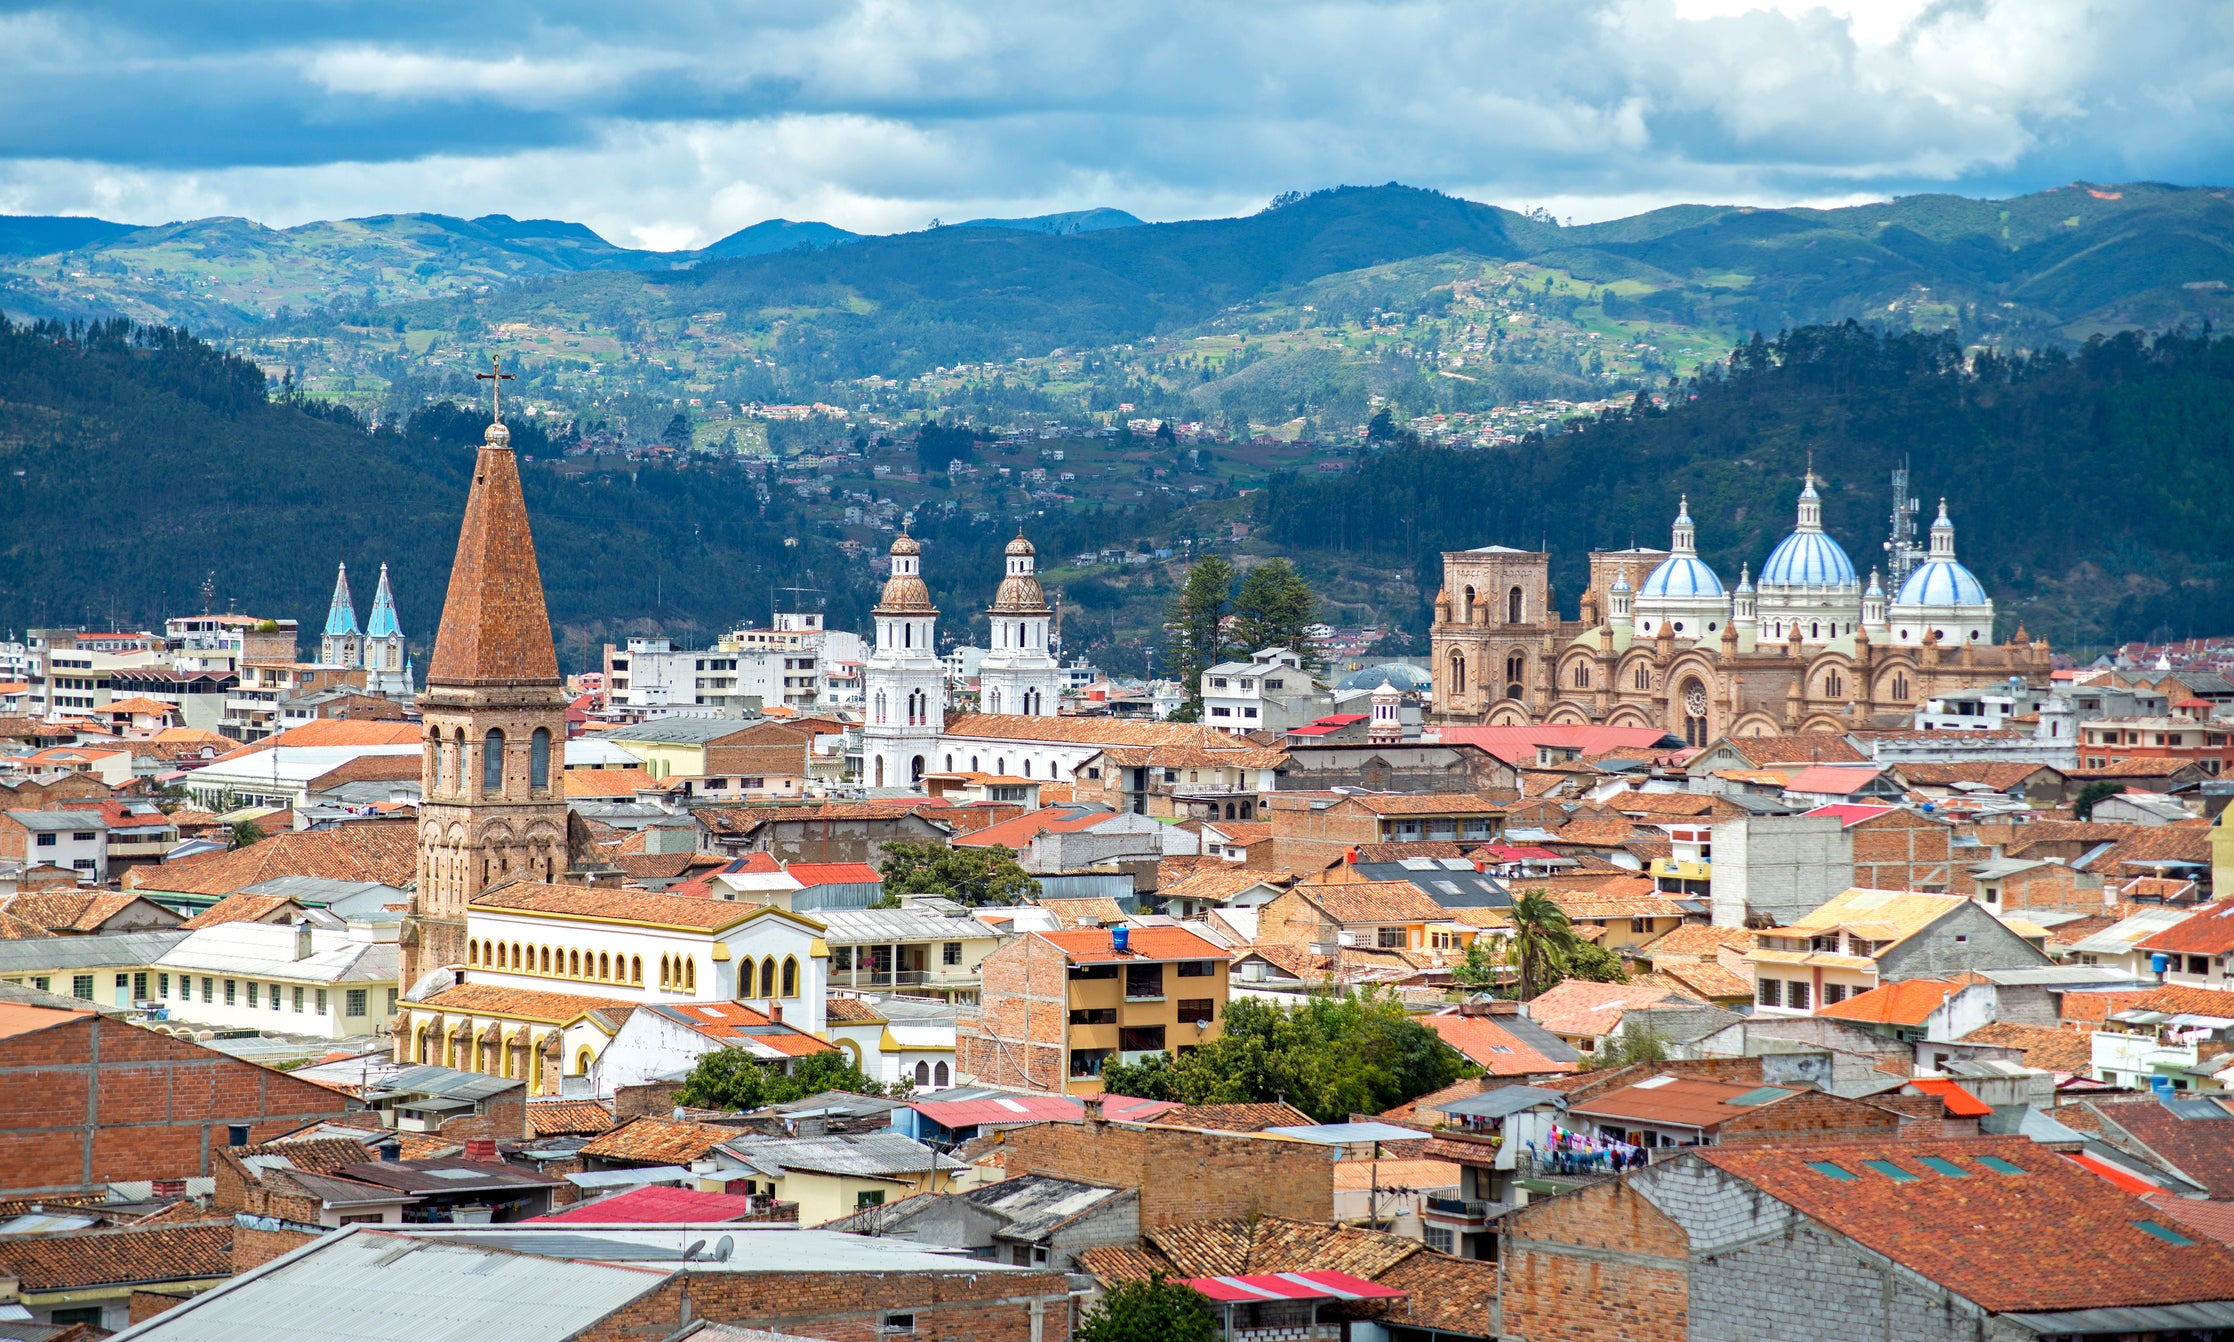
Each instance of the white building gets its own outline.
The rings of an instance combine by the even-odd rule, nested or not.
[[[609,1098],[617,1088],[635,1086],[692,1069],[702,1056],[726,1049],[739,1051],[761,1063],[787,1069],[796,1059],[831,1051],[833,1045],[771,1014],[734,1002],[655,1003],[631,1012],[591,1067],[597,1095]]]
[[[490,889],[474,899],[467,912],[467,981],[472,984],[584,995],[624,1002],[743,1002],[813,1033],[822,1031],[830,959],[819,920],[772,906],[674,895],[517,881]]]
[[[1304,669],[1300,655],[1282,646],[1257,650],[1247,662],[1228,662],[1215,665],[1202,672],[1203,723],[1235,735],[1260,730],[1282,732],[1314,722],[1332,711],[1332,698],[1327,686]]]
[[[230,759],[214,761],[186,775],[184,784],[198,806],[220,813],[247,805],[290,809],[306,803],[309,785],[356,759],[369,756],[421,756],[424,747],[416,743],[389,745],[343,746],[272,746]]]
[[[1688,513],[1687,496],[1682,496],[1673,528],[1670,555],[1651,572],[1625,611],[1615,610],[1614,615],[1632,614],[1638,637],[1652,638],[1664,624],[1679,638],[1694,639],[1716,636],[1730,617],[1730,599],[1716,573],[1697,556],[1694,525]],[[1616,595],[1627,590],[1623,580]]]
[[[153,962],[152,1002],[171,1023],[329,1038],[387,1034],[396,1013],[401,962],[399,947],[368,924],[338,929],[238,921],[198,929]]]
[[[1888,612],[1893,646],[1919,646],[1930,638],[1945,646],[1984,645],[1992,642],[1994,607],[1975,576],[1956,559],[1953,526],[1943,498],[1929,534],[1928,558],[1906,577]]]
[[[1796,529],[1774,548],[1757,580],[1752,607],[1761,641],[1785,643],[1796,628],[1804,646],[1821,646],[1853,634],[1861,618],[1862,587],[1849,557],[1837,541],[1823,531],[1820,499],[1811,469],[1799,498]]]
[[[863,780],[873,788],[912,788],[937,766],[932,763],[946,716],[945,667],[935,651],[936,609],[920,572],[921,544],[904,532],[891,545],[891,575],[874,610],[876,647],[864,666]]]
[[[25,866],[53,866],[76,872],[80,881],[103,885],[108,879],[108,823],[99,811],[89,810],[10,810],[5,813],[9,825],[24,830],[22,860]]]
[[[1050,648],[1050,628],[1053,616],[1035,573],[1035,547],[1020,534],[1006,546],[1004,575],[988,613],[992,647],[978,668],[980,709],[985,713],[1040,717],[1056,717],[1063,684],[1063,672]]]

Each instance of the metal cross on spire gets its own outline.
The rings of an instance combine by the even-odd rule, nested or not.
[[[501,380],[515,380],[516,375],[502,373],[499,355],[491,355],[492,372],[483,374],[479,373],[475,375],[476,380],[488,380],[492,382],[492,422],[501,424]]]

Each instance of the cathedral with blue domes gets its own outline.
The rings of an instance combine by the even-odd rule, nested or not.
[[[1886,547],[1900,577],[1890,601],[1879,571],[1862,576],[1842,545],[1824,529],[1816,478],[1811,468],[1798,495],[1795,523],[1756,572],[1746,565],[1733,589],[1699,556],[1687,497],[1679,500],[1668,551],[1646,548],[1594,552],[1577,620],[1561,619],[1549,581],[1549,554],[1496,546],[1447,553],[1432,633],[1437,717],[1449,723],[1556,723],[1659,726],[1697,746],[1721,736],[1902,728],[1927,698],[2049,675],[2048,647],[2017,630],[2007,643],[1994,643],[1994,608],[1981,583],[1955,556],[1955,528],[1942,501],[1923,553],[1896,539]]]

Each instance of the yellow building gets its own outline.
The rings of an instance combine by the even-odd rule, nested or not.
[[[2051,962],[2043,952],[1976,902],[1956,896],[1856,888],[1842,893],[1788,926],[1760,930],[1754,948],[1742,956],[1755,981],[1755,1014],[1807,1014],[1888,983],[1992,969],[2043,967]]]

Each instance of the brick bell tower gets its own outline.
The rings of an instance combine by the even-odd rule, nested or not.
[[[568,869],[568,809],[562,786],[566,704],[510,434],[499,416],[487,429],[480,448],[421,708],[424,731],[416,887],[402,935],[404,990],[431,970],[464,963],[466,905],[484,888],[512,878],[558,881]]]

